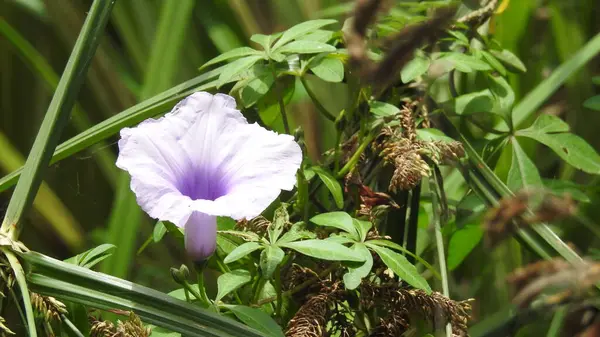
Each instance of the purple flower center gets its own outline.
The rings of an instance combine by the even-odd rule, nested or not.
[[[187,196],[193,200],[209,200],[213,201],[222,196],[226,195],[228,191],[226,184],[224,184],[219,174],[218,174],[212,170],[192,170],[180,179],[178,186],[179,192],[186,196]]]

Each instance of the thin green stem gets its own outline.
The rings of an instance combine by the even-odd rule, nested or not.
[[[66,315],[62,314],[60,315],[61,319],[74,335],[78,337],[84,337],[83,333],[70,321]]]
[[[199,294],[197,294],[201,297],[198,299],[208,307],[212,304],[208,297],[206,293],[204,281],[204,271],[206,264],[207,263],[202,263],[202,265],[196,265],[197,279],[197,283]],[[196,297],[196,295],[192,290],[192,292]],[[193,287],[189,287],[192,289],[193,290]]]
[[[349,160],[340,170],[336,175],[337,178],[342,178],[355,167],[359,160],[362,154],[370,143],[371,143],[374,138],[374,135],[370,134],[362,140],[364,141],[360,145],[356,151]]]
[[[439,202],[437,193],[439,186],[435,178],[429,180],[430,186],[430,190],[434,191],[432,194],[432,212],[435,231],[436,245],[442,280],[442,287],[443,295],[450,299],[449,291],[448,278],[443,237],[441,230],[441,223],[439,213]],[[446,326],[446,336],[451,337],[452,335],[452,330],[451,325],[449,322]]]
[[[335,123],[336,117],[331,114],[319,101],[316,97],[314,93],[309,87],[304,77],[301,76],[300,79],[302,84],[313,103],[322,114],[325,117],[329,120]]]

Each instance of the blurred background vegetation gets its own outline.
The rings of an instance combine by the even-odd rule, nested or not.
[[[119,0],[116,4],[105,36],[95,56],[69,126],[63,134],[65,140],[132,105],[199,74],[198,67],[217,55],[236,47],[253,44],[248,38],[253,34],[278,32],[307,19],[336,18],[341,26],[352,10],[353,2],[337,0],[224,0],[205,1],[184,0]],[[180,264],[184,258],[182,247],[170,239],[149,247],[137,257],[136,252],[152,233],[154,221],[141,212],[129,190],[127,177],[114,166],[117,151],[116,136],[108,140],[52,166],[36,200],[35,211],[25,220],[32,229],[24,232],[22,238],[29,248],[59,258],[66,258],[98,244],[108,242],[118,247],[113,256],[101,266],[102,271],[167,291],[173,288],[168,267]],[[0,0],[0,172],[7,174],[21,166],[29,150],[91,2],[86,0]],[[489,29],[502,46],[516,54],[529,69],[523,74],[511,74],[509,79],[518,100],[523,97],[600,31],[600,2],[593,0],[504,0],[505,10],[492,18]],[[600,83],[594,84],[593,77],[600,75],[600,58],[596,57],[568,80],[540,109],[567,120],[574,133],[584,137],[595,149],[600,149],[600,114],[583,107],[582,102],[600,91]],[[310,154],[313,159],[332,142],[329,130],[332,125],[321,118],[301,86],[296,86],[291,105],[292,124],[303,126]],[[522,144],[545,177],[566,180],[581,179],[571,167],[559,165],[548,149],[538,147],[533,142]],[[314,82],[315,91],[324,105],[335,106],[342,101],[340,85]],[[466,267],[455,271],[455,291],[485,280],[472,277],[471,264],[478,265],[475,257],[466,261]],[[600,219],[597,180],[586,180],[588,196],[592,201],[585,206],[590,219]],[[597,238],[562,226],[564,240],[574,242],[579,249],[591,247]],[[12,190],[0,192],[0,209],[6,207]],[[497,174],[506,176],[509,165],[498,165]],[[477,1],[464,1],[465,6],[478,7]]]

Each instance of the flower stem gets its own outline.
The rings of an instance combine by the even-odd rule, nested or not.
[[[277,74],[275,70],[274,64],[270,61],[271,71],[274,79],[274,83],[276,92],[278,98],[280,114],[281,114],[284,128],[286,134],[291,134],[288,121],[283,97],[283,93],[279,82],[277,79]]]
[[[211,303],[206,293],[204,282],[204,270],[207,264],[208,264],[208,260],[195,264],[195,268],[197,273],[197,278],[198,292],[193,291],[195,290],[190,285],[190,291],[207,307],[209,307]]]
[[[337,174],[337,178],[343,178],[347,173],[351,171],[358,162],[362,154],[374,138],[370,133],[363,141],[347,163],[343,166]]]

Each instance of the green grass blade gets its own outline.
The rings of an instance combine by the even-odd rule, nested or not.
[[[262,336],[259,332],[230,319],[208,311],[199,307],[174,298],[155,290],[121,279],[57,260],[34,252],[19,254],[23,259],[28,271],[28,281],[35,291],[67,300],[103,309],[112,309],[116,308],[134,311],[144,319],[148,321],[191,336]]]
[[[521,101],[513,110],[513,119],[516,129],[541,106],[559,87],[563,85],[568,78],[576,72],[600,52],[600,34],[598,34],[588,41],[586,45],[578,51],[567,61],[563,63],[546,79],[524,97]]]
[[[222,66],[196,77],[135,105],[75,136],[58,146],[50,162],[52,164],[57,162],[87,148],[96,143],[116,134],[124,127],[135,125],[143,120],[157,115],[171,109],[176,102],[195,91],[213,89],[217,83],[211,80],[217,77],[222,69]],[[0,179],[0,192],[1,192],[14,185],[22,173],[22,168]]]
[[[141,99],[145,99],[171,86],[175,76],[180,67],[179,57],[186,37],[185,33],[188,28],[195,2],[190,0],[163,2],[158,25],[145,74],[145,79],[141,92]],[[135,247],[143,214],[136,201],[135,196],[130,189],[130,179],[128,173],[122,172],[120,176],[115,199],[108,224],[107,242],[114,244],[117,248],[114,253],[102,266],[102,271],[109,274],[120,277],[127,277],[135,255]]]
[[[11,42],[22,57],[31,68],[41,77],[51,90],[55,91],[58,87],[59,77],[41,54],[17,31],[4,20],[0,17],[0,33],[6,37]],[[117,176],[117,171],[114,165],[115,159],[111,152],[107,148],[106,144],[100,143],[91,147],[91,151],[98,163],[100,169],[108,181],[113,186],[116,182]],[[73,109],[71,121],[73,125],[78,132],[82,132],[93,125],[80,105],[76,103]]]
[[[49,107],[24,168],[23,174],[9,203],[3,223],[0,230],[11,233],[12,237],[17,238],[20,228],[20,219],[32,202],[42,181],[42,174],[48,165],[60,136],[62,129],[67,122],[87,70],[109,17],[114,1],[108,0],[98,0],[93,3],[88,16],[84,24]]]
[[[81,249],[84,241],[84,231],[72,214],[68,208],[64,205],[60,199],[46,183],[42,182],[39,190],[33,202],[34,207],[48,222],[53,228],[56,234],[73,252]],[[14,148],[4,134],[0,131],[0,153],[3,153],[0,157],[0,169],[10,172],[18,168],[23,165],[24,159],[20,153]]]
[[[18,286],[21,293],[21,297],[23,301],[23,305],[25,310],[25,314],[27,321],[27,327],[28,333],[30,337],[37,337],[36,325],[31,302],[29,295],[29,291],[24,271],[19,261],[12,251],[7,250],[3,248],[3,252],[7,258],[11,268],[15,276],[16,281]]]

